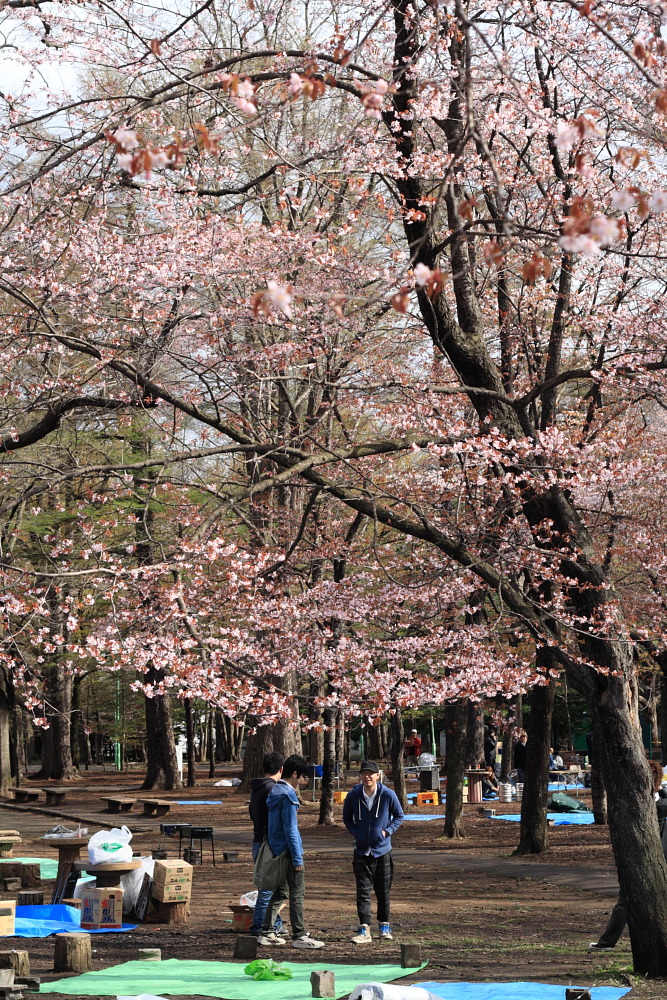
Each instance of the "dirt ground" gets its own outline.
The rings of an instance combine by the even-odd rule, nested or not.
[[[326,941],[326,949],[317,954],[327,962],[399,962],[399,942],[420,942],[427,968],[401,982],[437,981],[535,981],[560,984],[631,986],[630,1000],[667,999],[667,981],[644,981],[632,975],[632,962],[627,935],[612,954],[590,954],[587,947],[604,926],[614,898],[577,886],[558,885],[543,879],[549,864],[568,869],[613,866],[607,831],[599,827],[557,827],[550,830],[551,848],[545,855],[524,859],[535,868],[534,878],[518,878],[494,872],[469,872],[438,867],[438,856],[452,853],[478,858],[509,859],[518,839],[518,825],[482,818],[479,805],[466,805],[466,840],[454,842],[441,839],[442,821],[405,823],[393,841],[400,852],[392,895],[393,942],[377,942],[360,949],[348,941],[357,926],[349,837],[341,821],[341,806],[336,806],[336,827],[318,826],[318,805],[306,790],[299,818],[306,845],[306,922],[310,932]],[[93,967],[105,967],[135,958],[137,947],[161,947],[163,958],[232,959],[235,938],[227,905],[253,887],[246,794],[231,788],[212,788],[212,781],[202,778],[195,789],[159,794],[168,799],[222,798],[222,805],[195,807],[173,805],[167,821],[213,825],[217,832],[216,851],[239,850],[239,862],[212,865],[205,845],[203,865],[195,868],[190,923],[181,927],[144,924],[131,933],[93,936]],[[72,790],[62,811],[72,816],[95,817],[108,823],[116,818],[101,812],[100,796],[116,786],[139,796],[137,775],[106,774],[88,774]],[[52,972],[53,940],[33,939],[20,943],[29,949],[33,973],[45,980],[59,978]],[[141,818],[136,814],[119,818],[133,829],[143,828],[148,832],[136,833],[133,842],[136,852],[158,847],[160,821]],[[260,957],[274,957],[289,962],[305,957],[288,947],[260,950]],[[51,853],[36,838],[22,843],[20,854],[39,856]],[[49,827],[52,818],[31,813],[30,819]],[[414,812],[440,814],[441,807],[425,807]],[[176,856],[175,841],[168,841],[171,856]],[[433,853],[434,865],[430,865],[424,851]],[[502,811],[518,811],[516,804]],[[160,993],[158,977],[154,992]]]

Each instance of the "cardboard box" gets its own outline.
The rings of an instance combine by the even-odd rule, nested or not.
[[[251,929],[254,913],[253,908],[243,905],[237,905],[229,903],[229,907],[233,914],[232,921],[232,931],[239,932],[247,932]]]
[[[151,892],[152,898],[162,902],[185,902],[189,901],[191,894],[191,883],[184,884],[166,885],[154,881]]]
[[[119,888],[95,889],[86,889],[82,898],[81,919],[81,927],[85,929],[118,928],[122,927],[122,914],[123,890]]]
[[[181,860],[155,860],[153,879],[155,883],[168,886],[171,885],[189,885],[192,881],[193,866],[186,862]]]
[[[15,934],[16,900],[0,900],[0,936],[10,936]]]

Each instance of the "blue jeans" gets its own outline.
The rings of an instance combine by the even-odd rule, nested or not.
[[[257,936],[261,933],[265,914],[273,894],[273,890],[258,890],[257,898],[254,910],[253,920],[250,931],[251,934]],[[253,862],[255,861],[262,843],[253,842],[252,847],[252,856]],[[278,914],[273,926],[273,930],[276,931],[282,928],[282,920]]]

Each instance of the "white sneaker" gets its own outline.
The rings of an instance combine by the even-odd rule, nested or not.
[[[292,945],[294,948],[314,950],[323,948],[325,946],[325,942],[317,940],[311,937],[308,933],[292,940]]]
[[[352,937],[351,940],[354,944],[361,945],[372,943],[372,937],[370,931],[370,926],[367,924],[362,924],[359,928],[357,934]]]
[[[268,933],[263,933],[258,936],[258,943],[265,946],[280,946],[285,945],[286,942],[281,938],[277,936],[274,932],[266,932]]]

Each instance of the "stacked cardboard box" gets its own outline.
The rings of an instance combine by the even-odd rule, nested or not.
[[[191,895],[193,867],[189,863],[179,860],[156,860],[154,870],[152,892],[153,899],[163,902],[188,902]]]
[[[81,903],[81,927],[90,930],[105,928],[111,929],[122,927],[123,890],[119,888],[94,888],[85,890]]]
[[[15,932],[15,922],[16,900],[2,900],[0,903],[0,936],[13,936]]]

